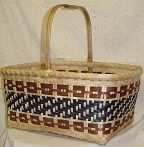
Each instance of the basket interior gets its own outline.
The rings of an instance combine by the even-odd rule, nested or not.
[[[58,60],[54,61],[53,60],[51,70],[54,71],[62,72],[77,73],[89,73],[88,69],[91,67],[92,69],[92,73],[95,74],[103,74],[112,75],[122,73],[132,73],[138,71],[142,72],[142,68],[140,66],[125,64],[108,63],[102,62],[95,62],[91,63],[80,61],[79,62],[75,61],[65,61]],[[16,69],[33,70],[42,71],[46,71],[45,68],[44,64],[42,64],[38,62],[35,63],[27,64],[11,66],[8,68]]]

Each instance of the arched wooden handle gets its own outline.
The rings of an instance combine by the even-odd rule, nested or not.
[[[51,30],[53,18],[56,12],[59,8],[74,9],[79,9],[81,11],[85,18],[87,27],[87,41],[88,51],[87,60],[88,62],[92,62],[93,58],[92,60],[92,33],[91,22],[90,17],[87,11],[84,7],[80,6],[65,4],[59,4],[55,6],[50,9],[47,20],[46,25],[46,35],[45,42],[46,40],[45,53],[45,68],[46,70],[51,69],[51,60],[50,56],[51,42],[50,43],[51,39]]]

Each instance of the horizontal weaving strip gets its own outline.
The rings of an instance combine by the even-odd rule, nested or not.
[[[92,94],[94,93],[91,91],[85,91],[81,90],[81,93],[85,93]],[[75,93],[77,93],[77,90],[66,90],[66,92]],[[105,95],[111,93],[109,92],[103,92],[97,91],[100,93],[98,94]],[[60,89],[51,89],[51,91],[56,91],[60,92],[62,90]],[[45,90],[45,88],[42,88],[36,87],[36,90]],[[128,92],[133,89],[131,89],[131,88],[127,89],[123,92]],[[113,93],[118,94],[119,94],[123,91],[116,91]],[[28,86],[23,86],[23,88],[28,88]],[[136,89],[136,87],[133,88],[134,92]],[[5,84],[5,86],[8,86],[8,84]],[[16,85],[13,85],[13,87],[16,87]]]
[[[29,93],[39,93],[47,95],[67,96],[77,97],[96,98],[100,98],[113,99],[117,97],[122,97],[137,91],[139,90],[140,81],[138,81],[129,85],[127,85],[121,86],[118,90],[118,87],[106,87],[106,88],[103,92],[103,88],[101,87],[89,87],[89,91],[85,86],[80,86],[74,85],[70,87],[69,85],[65,85],[57,84],[55,88],[53,84],[48,84],[40,83],[38,84],[34,82],[25,82],[25,85],[23,81],[19,81],[5,80],[5,82],[4,86],[6,90],[20,91],[23,92],[27,91]],[[14,84],[15,83],[17,84]]]
[[[46,96],[28,95],[30,94],[26,95],[23,93],[19,93],[15,94],[14,92],[6,92],[7,107],[13,110],[17,110],[23,112],[39,114],[56,117],[63,118],[75,119],[79,120],[95,122],[106,122],[114,120],[120,118],[124,115],[133,110],[136,102],[137,94],[137,93],[128,97],[121,99],[114,100],[110,101],[106,101],[83,99],[75,99],[63,98],[65,97],[58,98]]]
[[[43,117],[43,120],[40,120],[39,116],[37,116],[33,114],[28,114],[28,115],[24,113],[20,113],[13,111],[10,110],[7,116],[8,116],[9,120],[14,121],[20,120],[18,121],[29,124],[31,123],[37,125],[45,125],[49,127],[53,127],[58,126],[60,128],[67,129],[74,128],[74,130],[82,132],[84,132],[84,130],[88,130],[88,133],[97,134],[98,134],[98,131],[102,131],[104,134],[108,134],[112,131],[110,130],[116,131],[118,128],[123,126],[129,119],[133,119],[133,117],[134,111],[133,111],[129,113],[124,117],[120,120],[115,120],[115,121],[111,123],[109,122],[105,124],[102,124],[101,122],[101,127],[97,126],[99,125],[95,123],[83,122],[76,122],[76,119],[73,123],[72,120],[70,125],[70,122],[67,120],[62,120],[58,118],[47,118]],[[87,127],[83,124],[87,123]],[[49,119],[51,120],[48,120]]]

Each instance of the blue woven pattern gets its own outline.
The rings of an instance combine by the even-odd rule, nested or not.
[[[128,98],[124,98],[117,100],[106,101],[94,100],[75,99],[63,98],[57,98],[46,96],[39,96],[31,94],[26,95],[23,93],[6,92],[7,107],[13,110],[19,110],[19,111],[46,115],[54,117],[70,118],[75,119],[86,121],[101,122],[101,121],[105,122],[112,121],[112,120],[120,118],[125,115],[133,109],[135,105],[137,96],[137,91],[134,95],[130,95]]]

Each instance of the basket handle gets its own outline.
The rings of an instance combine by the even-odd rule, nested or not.
[[[75,9],[79,9],[81,11],[85,18],[87,27],[87,43],[88,51],[87,60],[88,62],[92,62],[93,58],[92,60],[92,30],[90,17],[87,11],[84,7],[80,6],[65,4],[59,4],[55,6],[50,9],[47,20],[46,25],[46,36],[45,41],[46,39],[45,54],[45,68],[46,70],[51,69],[51,65],[50,52],[51,46],[50,42],[51,34],[51,30],[53,18],[56,12],[59,8]],[[89,68],[89,72],[93,71],[91,70],[93,69]]]

